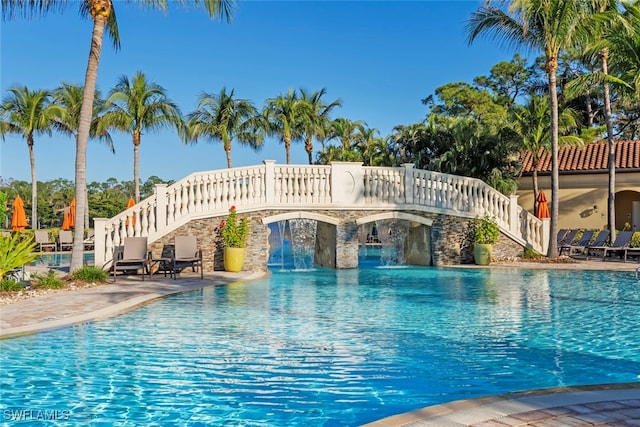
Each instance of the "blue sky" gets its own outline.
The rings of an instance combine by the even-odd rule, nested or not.
[[[327,88],[326,101],[340,98],[343,104],[333,115],[364,121],[384,137],[397,125],[420,122],[428,111],[419,101],[440,86],[450,82],[471,81],[476,76],[489,74],[490,68],[498,62],[511,60],[514,53],[483,38],[468,46],[465,28],[466,19],[485,1],[241,1],[230,24],[210,20],[203,11],[173,6],[167,13],[145,10],[128,3],[115,3],[121,38],[121,49],[115,52],[109,39],[105,38],[98,76],[98,89],[106,93],[123,74],[130,77],[137,71],[143,71],[149,80],[163,86],[185,114],[195,109],[199,93],[234,89],[237,97],[249,99],[260,109],[266,99],[301,87],[311,91]],[[25,85],[32,89],[53,89],[63,82],[83,84],[92,25],[73,7],[67,11],[32,20],[19,19],[2,23],[0,79],[3,99],[13,85]],[[225,168],[226,162],[221,142],[200,141],[195,145],[184,145],[173,130],[143,135],[140,150],[140,176],[143,181],[154,175],[166,180],[178,180],[192,172]],[[98,141],[88,141],[87,181],[131,180],[133,175],[133,146],[129,135],[114,132],[115,155]],[[35,149],[37,180],[44,181],[60,178],[74,180],[75,142],[66,136],[36,136]],[[29,157],[25,140],[9,135],[1,144],[0,178],[30,181]],[[268,140],[258,153],[235,143],[232,149],[233,167],[261,164],[264,158],[285,164],[285,148],[278,140]],[[308,161],[302,144],[292,144],[292,163],[304,164]]]

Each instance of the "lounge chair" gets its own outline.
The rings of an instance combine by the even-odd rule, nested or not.
[[[62,230],[59,232],[58,239],[58,250],[62,252],[65,247],[71,250],[73,245],[73,234],[71,230]]]
[[[573,244],[564,244],[560,246],[559,255],[562,255],[565,250],[570,257],[575,251],[581,250],[589,244],[593,236],[594,232],[593,230],[585,230],[582,234],[577,243]]]
[[[173,274],[172,266],[174,253],[174,244],[164,244],[162,250],[160,258],[153,258],[153,263],[158,265],[157,271],[153,272],[157,274],[163,271],[165,278],[168,274],[166,273]]]
[[[95,233],[93,230],[88,232],[87,236],[83,241],[84,246],[84,250],[94,250],[95,242]]]
[[[629,256],[633,257],[637,257],[638,260],[640,260],[640,247],[626,247],[625,249],[624,262],[627,262],[627,260]]]
[[[197,246],[197,240],[195,236],[175,236],[174,253],[172,259],[172,268],[174,280],[176,279],[179,271],[184,268],[191,266],[194,272],[199,267],[201,279],[203,279],[202,257],[202,253]]]
[[[142,268],[142,279],[144,282],[145,272],[149,275],[150,252],[147,251],[147,237],[126,237],[124,240],[124,246],[122,252],[116,252],[117,255],[114,255],[113,268],[112,266],[114,283],[116,279],[116,271],[136,271]]]
[[[557,242],[559,246],[563,241],[564,238],[568,231],[568,229],[560,229],[557,234]]]
[[[607,254],[611,252],[619,252],[623,253],[630,242],[632,237],[634,233],[633,231],[622,231],[618,233],[618,234],[614,242],[609,246],[604,245],[602,246],[594,246],[589,248],[589,254],[593,251],[602,251],[602,261],[606,260]],[[588,260],[590,255],[586,255]]]
[[[592,248],[599,248],[605,246],[609,239],[610,233],[608,230],[602,230],[596,237],[593,242],[587,245],[582,248],[576,247],[574,250],[574,255],[584,255],[588,258],[589,253]]]
[[[558,246],[566,245],[570,245],[578,242],[574,242],[575,239],[577,234],[580,230],[578,229],[572,229],[567,231],[567,232],[563,237],[558,240]]]
[[[35,243],[39,245],[38,248],[41,253],[45,247],[53,248],[53,251],[55,251],[57,246],[56,242],[50,241],[48,231],[44,230],[35,230]]]

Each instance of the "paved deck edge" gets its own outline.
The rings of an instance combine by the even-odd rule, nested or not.
[[[365,424],[361,427],[408,427],[414,424],[418,426],[454,425],[461,426],[490,420],[501,416],[535,410],[578,404],[599,402],[623,399],[638,399],[640,395],[640,382],[625,383],[599,384],[581,386],[561,387],[531,390],[455,401],[426,407],[417,410],[395,415]]]
[[[101,320],[125,313],[140,307],[156,300],[169,296],[198,290],[216,286],[222,286],[241,281],[247,281],[256,280],[267,276],[269,272],[261,272],[248,272],[238,277],[217,277],[214,279],[205,277],[204,282],[193,286],[187,286],[183,289],[158,292],[152,292],[147,294],[136,296],[100,309],[84,313],[69,317],[25,325],[11,328],[7,328],[0,331],[0,340],[8,339],[31,334],[48,331],[78,324]]]

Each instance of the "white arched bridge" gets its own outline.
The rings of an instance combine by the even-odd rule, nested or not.
[[[214,265],[217,227],[233,205],[240,216],[250,218],[251,234],[247,247],[253,269],[266,267],[268,255],[268,224],[285,219],[298,218],[314,219],[332,229],[333,242],[323,244],[333,245],[328,256],[335,258],[324,263],[339,268],[353,268],[353,254],[360,242],[356,230],[363,224],[385,218],[408,221],[426,228],[429,264],[436,265],[464,262],[469,243],[469,226],[473,219],[487,215],[495,218],[501,230],[500,246],[504,248],[504,253],[520,251],[526,246],[540,253],[546,253],[549,239],[549,222],[535,217],[517,204],[517,196],[504,196],[480,180],[419,169],[408,163],[400,167],[364,167],[361,163],[334,162],[329,165],[278,165],[267,159],[262,165],[194,173],[171,185],[157,185],[153,195],[111,219],[95,219],[95,265],[108,266],[114,251],[129,236],[146,236],[151,247],[156,250],[179,234],[196,234],[205,254],[205,261],[214,261],[207,269]]]

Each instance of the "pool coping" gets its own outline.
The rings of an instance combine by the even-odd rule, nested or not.
[[[592,425],[596,423],[608,426],[607,421],[617,421],[607,419],[607,413],[611,411],[618,413],[617,409],[626,408],[629,416],[623,419],[631,421],[640,421],[640,382],[632,383],[598,384],[582,386],[560,387],[525,391],[454,401],[425,407],[417,410],[395,415],[365,424],[361,427],[440,427],[485,426],[535,426]]]
[[[269,272],[257,271],[243,271],[238,273],[220,272],[205,275],[204,279],[200,279],[199,275],[193,276],[183,274],[178,280],[168,277],[154,276],[142,281],[140,276],[120,277],[113,283],[109,277],[109,283],[93,287],[75,290],[68,290],[37,296],[0,306],[0,340],[47,331],[77,324],[106,319],[132,310],[163,297],[238,282],[255,280],[266,276]]]

